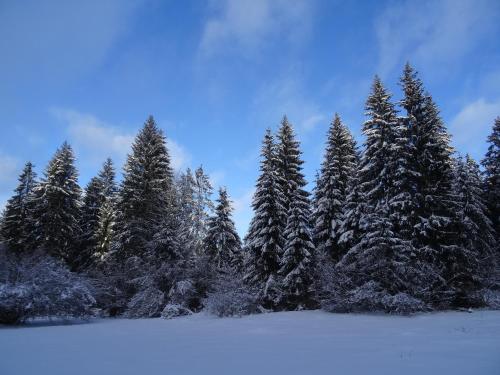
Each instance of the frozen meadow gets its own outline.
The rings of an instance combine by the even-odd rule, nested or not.
[[[446,312],[418,315],[410,317],[384,315],[332,314],[318,311],[276,313],[220,319],[202,313],[187,317],[170,320],[156,319],[106,319],[77,324],[57,324],[33,323],[20,327],[0,327],[0,375],[20,375],[139,374],[335,374],[446,374],[463,375],[500,374],[500,311]]]

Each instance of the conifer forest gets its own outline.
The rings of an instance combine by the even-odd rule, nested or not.
[[[440,109],[413,66],[405,65],[399,83],[401,100],[395,100],[381,79],[375,76],[364,104],[363,144],[357,144],[341,113],[334,114],[324,141],[324,155],[311,191],[305,178],[300,141],[294,132],[293,118],[276,119],[277,130],[262,133],[259,173],[252,202],[253,216],[245,236],[241,239],[234,224],[231,192],[220,186],[216,191],[203,167],[175,172],[162,126],[149,115],[136,136],[124,166],[107,159],[86,186],[79,185],[72,144],[64,142],[41,172],[36,160],[27,161],[0,219],[0,324],[17,324],[44,317],[79,318],[97,317],[150,318],[173,318],[203,311],[219,317],[240,316],[271,312],[321,309],[333,313],[374,312],[406,315],[420,312],[500,307],[500,117],[492,118],[487,152],[481,160],[457,153],[450,144],[450,134],[441,117]]]

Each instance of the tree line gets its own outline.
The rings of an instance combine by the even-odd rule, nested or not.
[[[225,188],[220,189],[215,203],[212,199],[213,189],[203,167],[175,174],[173,170],[165,136],[150,116],[135,139],[123,169],[123,179],[118,185],[112,160],[106,160],[100,172],[82,190],[79,186],[72,147],[64,142],[50,161],[39,180],[31,163],[26,164],[13,195],[1,216],[0,233],[4,245],[0,273],[0,321],[15,322],[39,315],[86,315],[98,310],[101,314],[133,317],[180,316],[204,309],[221,316],[258,312],[322,308],[329,311],[384,311],[397,313],[489,305],[492,290],[498,290],[498,270],[500,218],[500,117],[495,120],[482,168],[469,156],[458,156],[450,145],[450,137],[440,116],[439,109],[413,68],[407,63],[400,81],[403,99],[396,103],[379,78],[375,77],[365,106],[364,143],[360,148],[337,113],[328,130],[325,153],[312,194],[307,192],[300,147],[292,125],[285,115],[275,135],[268,129],[263,138],[259,175],[252,204],[254,215],[243,242],[239,237],[232,219],[232,203]],[[46,275],[37,279],[33,273]]]

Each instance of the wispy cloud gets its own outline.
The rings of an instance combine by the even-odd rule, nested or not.
[[[4,154],[0,152],[0,213],[3,208],[7,200],[11,195],[15,187],[19,170],[20,164],[18,159],[9,155]]]
[[[126,159],[126,155],[131,151],[131,146],[135,138],[135,134],[131,132],[123,130],[122,127],[111,124],[102,120],[91,114],[82,113],[74,110],[61,108],[51,108],[51,113],[64,124],[70,141],[80,155],[80,157],[85,159],[89,164],[97,166],[107,157],[112,157],[117,165],[122,165]],[[190,154],[179,144],[175,140],[167,139],[167,145],[169,149],[173,168],[180,169],[184,167],[190,162],[191,158]]]
[[[176,170],[180,170],[188,166],[191,162],[191,154],[182,146],[173,140],[168,138],[167,141],[167,146],[169,150],[171,159],[172,167]]]
[[[476,158],[481,158],[485,148],[485,140],[491,131],[495,118],[500,115],[500,99],[493,101],[488,101],[483,98],[479,99],[466,105],[452,120],[450,124],[450,130],[453,136],[454,143],[458,147],[460,151],[469,153]]]
[[[327,116],[324,110],[317,103],[307,96],[305,83],[301,75],[296,72],[297,69],[292,69],[273,81],[262,86],[255,98],[253,104],[256,109],[256,113],[258,113],[265,117],[265,122],[277,125],[285,113],[299,131],[306,132],[312,130],[319,124],[323,123],[328,124]]]
[[[247,55],[257,53],[270,40],[283,39],[291,43],[298,43],[307,37],[311,23],[312,7],[312,1],[292,0],[240,0],[236,1],[226,0],[212,2],[211,15],[207,20],[203,30],[199,47],[201,53],[205,56],[211,56],[224,50],[236,50]]]
[[[248,229],[253,213],[251,205],[253,197],[255,192],[255,188],[250,188],[245,190],[242,194],[234,198],[233,202],[234,212],[233,216],[235,221],[236,226],[239,234],[243,237]]]
[[[389,73],[397,66],[402,64],[409,59],[419,65],[435,64],[432,67],[445,66],[449,70],[449,63],[454,63],[472,49],[483,36],[488,34],[500,14],[500,7],[497,0],[434,0],[412,1],[407,0],[403,2],[392,2],[379,16],[374,23],[379,50],[379,61],[377,71],[383,76]]]

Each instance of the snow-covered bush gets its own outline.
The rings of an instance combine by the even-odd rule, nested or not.
[[[154,287],[148,287],[148,288],[141,290],[134,295],[128,304],[128,309],[125,316],[132,318],[150,317],[159,317],[163,308],[165,304],[165,300],[164,293],[158,289]]]
[[[349,312],[371,312],[375,311],[399,314],[409,314],[421,311],[428,311],[429,307],[419,299],[404,293],[390,294],[382,288],[375,281],[370,281],[359,287],[351,289],[348,287],[340,288],[340,285],[336,285],[322,302],[322,308],[327,311],[344,313]]]
[[[214,286],[214,290],[210,292],[204,302],[206,310],[210,313],[220,317],[235,316],[242,316],[257,312],[258,308],[257,300],[255,295],[235,272],[231,270],[221,273]]]
[[[487,289],[483,291],[483,293],[484,301],[487,306],[493,309],[500,310],[500,290],[488,289]]]
[[[167,319],[171,319],[177,317],[191,315],[192,311],[185,307],[181,305],[177,304],[167,304],[163,310],[161,314],[162,318]]]
[[[387,295],[382,298],[382,303],[386,312],[394,313],[399,314],[410,314],[415,312],[428,310],[425,304],[419,299],[411,296],[405,293],[399,293],[395,295]]]
[[[92,285],[87,279],[69,271],[65,265],[55,259],[41,253],[37,253],[20,258],[0,250],[0,323],[10,324],[21,323],[31,318],[38,317],[83,317],[91,314],[91,309],[95,303]]]

